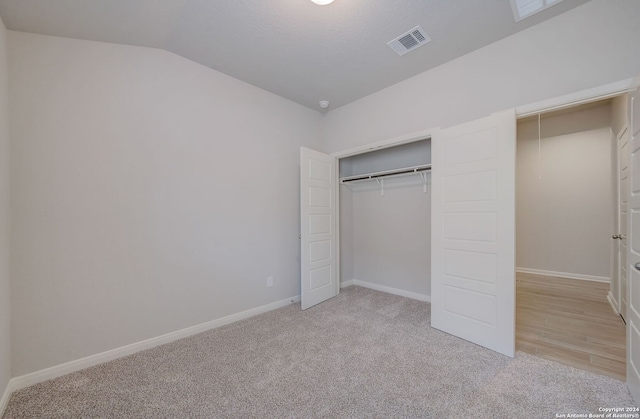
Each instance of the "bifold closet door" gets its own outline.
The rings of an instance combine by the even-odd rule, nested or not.
[[[335,158],[313,150],[302,147],[300,152],[301,220],[301,305],[303,310],[313,306],[337,295],[338,291],[337,276],[337,251],[336,218],[337,208],[336,201],[337,179],[335,179]]]
[[[432,314],[431,323],[433,327],[506,355],[514,357],[515,347],[515,167],[516,123],[514,110],[494,114],[489,117],[439,131],[432,136]]]

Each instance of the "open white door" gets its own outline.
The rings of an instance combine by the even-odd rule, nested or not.
[[[437,132],[432,136],[432,274],[431,281],[432,303],[431,326],[513,358],[515,350],[515,165],[516,125],[515,112],[511,110]]]
[[[627,315],[628,293],[628,267],[627,263],[628,251],[628,213],[630,189],[629,188],[629,144],[630,136],[628,126],[617,136],[618,150],[618,224],[617,237],[614,241],[619,241],[616,252],[617,260],[617,279],[612,277],[612,286],[617,288],[615,296],[618,312],[626,322]]]
[[[629,175],[631,180],[631,189],[629,203],[630,222],[628,242],[628,280],[626,317],[627,325],[627,384],[636,403],[640,405],[640,88],[630,94],[630,119],[629,123],[631,136],[631,150]]]
[[[337,182],[335,178],[335,158],[319,152],[302,147],[300,154],[301,161],[300,165],[301,205],[301,305],[303,310],[313,306],[337,295],[338,291],[337,281],[336,250],[336,194]]]

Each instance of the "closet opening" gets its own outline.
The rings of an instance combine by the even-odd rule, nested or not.
[[[626,257],[628,178],[627,95],[517,119],[516,183],[516,349],[555,361],[625,381],[626,369],[626,337],[623,319],[626,305]]]
[[[431,250],[431,138],[421,138],[411,142],[338,158],[339,174],[339,263],[341,287],[356,285],[430,302]]]

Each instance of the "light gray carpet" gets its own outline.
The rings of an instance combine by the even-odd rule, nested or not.
[[[337,297],[304,312],[296,304],[27,388],[13,394],[4,418],[272,418],[555,418],[556,413],[598,413],[598,407],[628,407],[634,404],[623,382],[548,361],[521,352],[511,359],[430,328],[430,304],[358,287],[349,287]]]

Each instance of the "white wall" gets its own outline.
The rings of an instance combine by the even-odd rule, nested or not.
[[[340,241],[339,245],[340,253],[340,281],[345,282],[354,279],[353,263],[354,259],[353,250],[353,196],[351,188],[340,184],[340,199],[339,203]]]
[[[10,325],[10,298],[9,235],[9,159],[8,114],[8,88],[7,53],[7,32],[1,19],[0,22],[0,400],[11,376],[11,363],[10,350],[11,346]]]
[[[9,32],[11,173],[12,323],[13,374],[17,376],[294,296],[299,294],[299,146],[318,148],[321,114],[162,50]],[[274,287],[266,288],[266,277],[274,275]]]
[[[518,123],[516,186],[516,267],[530,270],[558,272],[575,275],[609,278],[612,225],[612,189],[610,107],[608,103],[595,107],[568,113],[543,115],[541,119],[541,145],[539,153],[537,118],[528,118]]]
[[[482,117],[497,111],[528,104],[632,77],[640,72],[640,56],[637,52],[637,41],[640,37],[640,26],[636,23],[640,12],[640,0],[593,0],[588,3],[519,33],[330,112],[325,115],[324,137],[327,151],[334,152],[440,126],[445,127]]]
[[[384,179],[385,188],[383,197],[376,182],[359,183],[353,186],[352,220],[353,240],[353,277],[359,280],[424,295],[430,296],[431,214],[431,198],[430,189],[424,194],[422,179],[417,175],[405,177]]]

